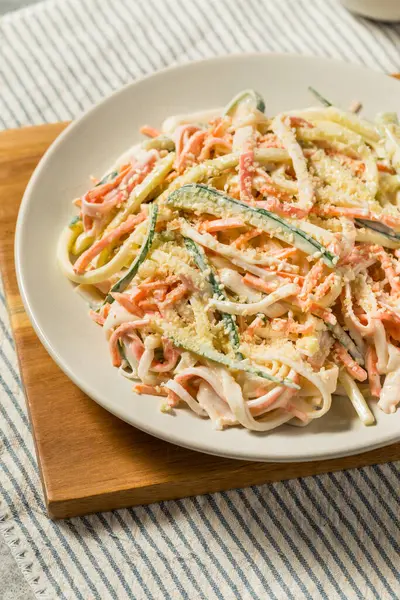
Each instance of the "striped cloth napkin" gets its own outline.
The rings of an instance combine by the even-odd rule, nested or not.
[[[0,529],[38,599],[170,599],[321,599],[396,599],[400,597],[399,463],[297,480],[56,522],[47,519],[4,297],[0,294],[0,430],[1,434]],[[126,83],[168,65],[232,52],[279,51],[328,56],[363,64],[387,72],[400,71],[400,26],[379,24],[350,16],[336,0],[50,0],[3,18],[0,25],[0,127],[6,128],[74,118],[107,94]]]

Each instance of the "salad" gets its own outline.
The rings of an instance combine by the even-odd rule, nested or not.
[[[336,395],[347,396],[364,425],[374,424],[373,404],[386,413],[394,413],[400,398],[400,126],[394,113],[379,114],[372,123],[356,114],[359,104],[346,111],[336,107],[310,88],[322,106],[268,115],[262,97],[252,89],[239,93],[224,109],[169,117],[159,130],[147,125],[140,129],[146,140],[127,151],[101,180],[93,178],[89,191],[72,201],[77,213],[59,237],[58,259],[61,268],[90,306],[89,316],[104,331],[113,365],[132,382],[135,393],[162,397],[161,409],[167,413],[186,407],[202,418],[209,418],[217,430],[236,425],[255,431],[269,431],[285,423],[302,426],[327,414]]]

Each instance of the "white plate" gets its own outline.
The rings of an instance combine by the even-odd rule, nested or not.
[[[132,394],[130,382],[121,377],[111,365],[107,345],[101,330],[88,319],[86,306],[57,267],[55,253],[57,239],[72,213],[71,199],[84,192],[90,174],[101,175],[122,152],[139,139],[138,129],[141,124],[159,125],[164,118],[172,114],[224,105],[238,90],[254,87],[264,96],[269,113],[316,104],[306,88],[311,85],[339,105],[346,107],[355,99],[362,100],[365,114],[372,115],[381,110],[394,111],[400,104],[400,83],[384,75],[336,61],[287,55],[240,55],[209,60],[163,71],[124,88],[101,103],[67,129],[48,150],[36,170],[26,190],[21,207],[16,231],[16,269],[22,298],[34,327],[44,345],[61,368],[82,390],[109,411],[142,430],[176,444],[209,453],[236,458],[264,461],[301,461],[330,458],[357,453],[400,440],[400,412],[389,416],[376,410],[377,426],[365,427],[360,423],[347,399],[334,400],[332,411],[306,428],[284,426],[270,433],[256,434],[236,427],[222,432],[213,430],[209,420],[203,420],[185,410],[178,410],[174,417],[159,412],[160,399]]]

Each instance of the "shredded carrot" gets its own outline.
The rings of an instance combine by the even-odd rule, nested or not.
[[[278,285],[276,281],[267,282],[256,276],[247,273],[242,279],[243,283],[253,288],[266,293],[270,293],[276,290],[277,286]]]
[[[177,287],[167,294],[166,299],[161,304],[162,308],[165,308],[174,304],[181,300],[187,293],[189,291],[187,285],[184,283],[180,283]]]
[[[242,234],[232,242],[231,241],[231,245],[236,247],[239,248],[252,239],[262,234],[262,230],[254,229]]]
[[[226,152],[230,152],[232,149],[232,144],[228,142],[224,139],[220,137],[211,136],[206,139],[204,146],[200,154],[199,159],[200,161],[207,160],[210,156],[211,152],[213,148],[218,148]]]
[[[80,255],[73,267],[75,272],[79,274],[84,272],[85,269],[92,260],[106,247],[122,237],[122,236],[132,232],[138,224],[145,220],[146,216],[143,212],[136,215],[130,215],[125,222],[111,231],[98,241],[93,243],[91,247]]]
[[[301,117],[291,116],[289,118],[290,127],[296,127],[294,128],[301,127],[310,128],[314,128],[314,125],[308,121]]]
[[[377,166],[378,171],[385,173],[388,173],[393,175],[396,174],[396,170],[392,167],[379,162],[378,161]]]
[[[129,295],[124,293],[117,293],[115,292],[111,294],[114,299],[126,310],[131,313],[135,315],[141,316],[142,311]]]
[[[161,131],[155,128],[148,125],[145,125],[140,128],[140,133],[147,136],[151,138],[153,138],[157,137],[161,135]]]
[[[375,348],[371,345],[367,347],[366,358],[366,367],[368,375],[370,391],[372,396],[379,398],[381,391],[381,385],[380,376],[378,372],[377,365],[377,356]]]
[[[161,386],[156,385],[156,386],[149,385],[140,383],[138,383],[133,386],[133,391],[139,394],[145,394],[159,396],[167,397],[168,395],[167,389]]]
[[[366,380],[368,376],[367,372],[357,363],[353,359],[347,351],[339,342],[335,342],[333,348],[333,355],[336,360],[343,364],[346,369],[351,376],[356,380],[361,382]]]
[[[336,281],[336,277],[335,273],[331,273],[322,283],[318,285],[314,292],[314,297],[316,300],[320,300],[322,298],[328,293],[335,282]]]
[[[120,172],[111,182],[107,182],[101,185],[95,187],[87,193],[91,201],[94,201],[99,198],[104,196],[111,191],[119,186],[122,181],[125,177],[130,171],[132,167],[130,163],[121,167]]]
[[[105,319],[104,317],[97,312],[93,310],[90,310],[89,313],[90,318],[96,323],[102,326],[104,325]]]
[[[255,332],[255,329],[260,328],[264,326],[264,320],[261,316],[256,316],[256,317],[246,330],[246,334],[250,336],[253,336]]]
[[[323,274],[324,268],[322,260],[320,260],[316,263],[315,263],[309,272],[306,276],[300,293],[298,297],[301,302],[306,303],[310,300],[310,295],[312,291],[317,285]]]
[[[331,311],[320,306],[316,303],[315,302],[311,302],[309,308],[310,312],[323,320],[331,325],[336,325],[337,321],[336,317],[335,316]]]

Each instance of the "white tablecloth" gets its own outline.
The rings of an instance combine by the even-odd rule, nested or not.
[[[4,299],[0,295],[0,440],[0,529],[38,598],[91,600],[152,599],[301,599],[396,598],[400,597],[399,463],[256,487],[53,523],[46,517],[34,451]],[[0,25],[0,126],[6,128],[74,118],[102,97],[126,83],[168,65],[232,52],[281,51],[328,56],[363,64],[387,72],[400,71],[400,33],[398,25],[378,25],[349,15],[336,0],[50,0],[3,18]]]

